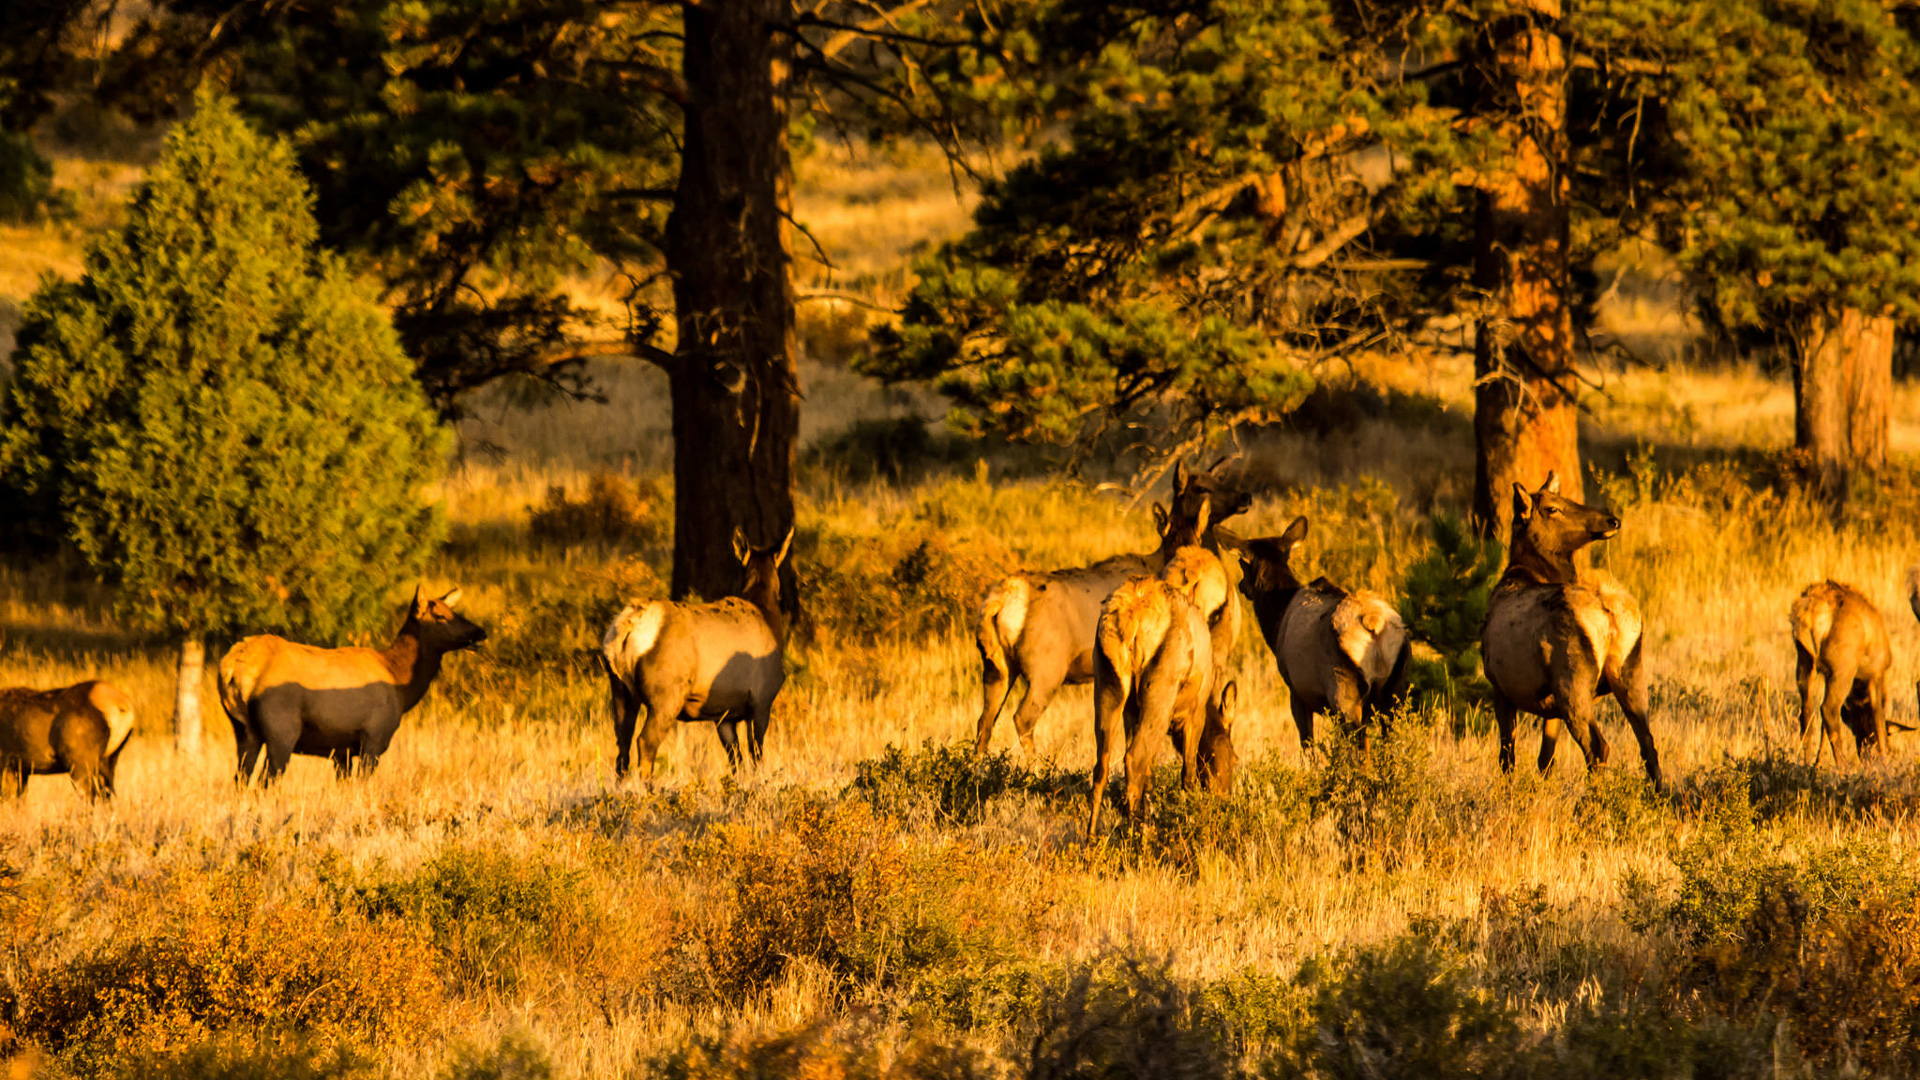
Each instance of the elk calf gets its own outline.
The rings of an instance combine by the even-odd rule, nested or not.
[[[1219,464],[1207,473],[1190,474],[1183,463],[1176,466],[1171,511],[1154,508],[1162,543],[1158,551],[1137,555],[1118,555],[1085,568],[1013,575],[991,586],[983,600],[975,639],[982,658],[982,710],[977,727],[976,752],[985,753],[1016,679],[1026,683],[1014,716],[1015,731],[1026,754],[1034,753],[1033,731],[1062,686],[1083,684],[1094,679],[1095,633],[1103,604],[1118,586],[1131,578],[1158,574],[1181,543],[1173,534],[1198,533],[1202,544],[1217,551],[1214,523],[1247,509],[1251,497],[1229,489],[1218,477]],[[1229,589],[1229,606],[1214,626],[1220,639],[1229,649],[1238,632],[1238,607]],[[1213,517],[1208,524],[1194,528],[1203,501]]]
[[[1859,757],[1887,747],[1887,675],[1891,665],[1891,651],[1884,618],[1869,598],[1851,586],[1828,580],[1809,585],[1790,606],[1790,622],[1797,658],[1797,683],[1801,699],[1801,730],[1803,757],[1810,766],[1818,762],[1822,729],[1838,766],[1842,723],[1852,731]]]
[[[1130,821],[1136,819],[1150,769],[1158,732],[1167,732],[1181,756],[1183,787],[1221,791],[1228,789],[1235,757],[1230,736],[1238,693],[1231,682],[1216,689],[1216,667],[1207,617],[1190,592],[1164,578],[1136,578],[1120,585],[1103,605],[1097,633],[1095,668],[1095,759],[1090,797],[1088,839],[1095,835],[1114,755],[1125,745],[1126,807]],[[1189,547],[1177,554],[1168,569],[1217,558],[1204,550]],[[1179,575],[1184,585],[1204,589],[1215,576],[1204,572]]]
[[[447,654],[472,647],[486,639],[486,631],[452,610],[461,595],[457,588],[438,598],[424,597],[417,587],[402,626],[388,649],[312,647],[267,634],[245,638],[228,650],[219,666],[219,698],[235,732],[238,782],[248,784],[264,747],[267,759],[262,785],[269,785],[283,772],[293,754],[328,756],[342,778],[360,768],[371,774],[406,714],[424,697]]]
[[[135,717],[129,696],[104,681],[88,681],[64,688],[43,691],[24,688],[0,689],[0,796],[15,797],[23,793],[31,776],[67,773],[77,790],[91,800],[113,797],[116,763],[133,727]]]
[[[1350,593],[1322,577],[1304,586],[1291,569],[1291,554],[1308,532],[1308,519],[1299,516],[1281,535],[1244,541],[1240,588],[1254,609],[1254,615],[1289,692],[1290,706],[1303,748],[1311,743],[1315,715],[1330,712],[1367,747],[1371,722],[1378,717],[1384,730],[1387,715],[1398,705],[1406,686],[1411,643],[1399,614],[1379,595],[1366,591]]]
[[[610,685],[609,707],[616,727],[616,778],[625,778],[640,708],[647,708],[647,722],[640,732],[642,778],[652,780],[658,748],[675,721],[713,720],[733,769],[741,766],[736,724],[749,720],[749,750],[755,766],[760,763],[773,703],[784,682],[784,647],[788,626],[779,605],[779,569],[788,554],[793,535],[791,528],[778,545],[765,548],[751,546],[738,530],[733,543],[747,579],[740,596],[700,604],[654,601],[629,606],[615,618],[604,636],[602,650]]]
[[[1583,581],[1573,562],[1574,553],[1588,544],[1617,535],[1621,522],[1609,513],[1560,497],[1558,477],[1550,473],[1545,484],[1531,495],[1516,483],[1509,563],[1491,595],[1483,635],[1483,667],[1492,686],[1502,770],[1511,770],[1515,759],[1514,731],[1518,710],[1543,717],[1539,767],[1544,773],[1551,765],[1563,720],[1592,767],[1608,760],[1608,744],[1594,720],[1597,698],[1612,694],[1634,730],[1647,774],[1657,788],[1664,787],[1658,755],[1649,726],[1649,698],[1642,658],[1642,620],[1636,601],[1626,590],[1602,574]]]

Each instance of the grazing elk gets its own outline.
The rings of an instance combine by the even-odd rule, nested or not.
[[[605,634],[602,650],[610,682],[609,706],[616,730],[616,778],[625,778],[639,711],[643,705],[649,714],[639,737],[642,778],[652,780],[658,748],[675,721],[713,720],[733,768],[741,767],[737,723],[749,719],[749,751],[756,767],[760,762],[774,701],[784,683],[784,647],[787,636],[786,619],[779,606],[779,570],[790,549],[792,529],[773,547],[755,547],[736,529],[734,547],[747,579],[740,595],[709,603],[646,602],[629,606],[616,617]]]
[[[1290,706],[1303,749],[1312,742],[1315,715],[1326,711],[1342,722],[1363,749],[1368,745],[1371,722],[1378,718],[1383,729],[1405,691],[1412,644],[1400,616],[1384,598],[1370,591],[1349,592],[1323,577],[1303,585],[1291,569],[1291,554],[1308,532],[1308,519],[1298,516],[1281,535],[1243,541],[1241,590],[1253,608],[1255,619],[1289,691]]]
[[[105,681],[88,681],[64,688],[43,691],[24,688],[0,689],[0,796],[14,797],[23,793],[31,776],[67,773],[77,790],[91,800],[113,797],[116,765],[136,719],[129,696]]]
[[[319,648],[268,635],[246,637],[227,651],[219,666],[219,698],[236,734],[237,782],[249,783],[264,746],[267,759],[262,783],[269,786],[284,771],[292,754],[330,757],[339,777],[349,777],[358,767],[368,773],[375,770],[405,714],[423,699],[448,653],[474,647],[488,637],[484,630],[453,610],[461,595],[457,588],[438,598],[425,597],[417,587],[404,621],[392,643],[384,651],[365,647]]]
[[[976,752],[985,753],[1016,679],[1026,683],[1014,716],[1015,731],[1026,754],[1034,754],[1033,731],[1062,685],[1079,685],[1093,680],[1095,633],[1102,606],[1117,586],[1131,578],[1158,574],[1179,545],[1166,539],[1197,520],[1202,501],[1210,507],[1213,522],[1197,530],[1205,546],[1218,550],[1213,524],[1246,510],[1250,496],[1229,488],[1220,477],[1221,462],[1205,473],[1195,474],[1176,464],[1171,512],[1155,506],[1156,524],[1164,540],[1158,551],[1115,556],[1088,567],[1041,573],[1017,573],[993,585],[984,596],[976,641],[982,658],[982,709],[977,728]],[[1238,633],[1238,603],[1229,589],[1229,605],[1220,617],[1218,633],[1230,648]]]
[[[1095,653],[1095,759],[1090,796],[1088,839],[1095,835],[1114,755],[1125,745],[1126,810],[1130,821],[1136,819],[1149,774],[1158,732],[1167,732],[1181,756],[1183,787],[1223,792],[1230,786],[1234,757],[1231,735],[1238,690],[1218,680],[1211,635],[1203,603],[1225,604],[1209,594],[1216,588],[1231,590],[1214,554],[1190,545],[1179,549],[1160,578],[1134,578],[1117,587],[1101,608]],[[1212,573],[1201,570],[1208,559],[1217,564]]]
[[[1797,684],[1801,699],[1801,731],[1803,758],[1810,765],[1818,763],[1821,731],[1832,749],[1836,766],[1840,762],[1840,733],[1843,722],[1854,735],[1857,753],[1862,757],[1887,745],[1887,677],[1891,664],[1891,651],[1884,619],[1870,599],[1854,587],[1829,580],[1809,585],[1790,606],[1790,624],[1797,657]]]
[[[1649,726],[1649,697],[1642,657],[1642,618],[1634,597],[1608,576],[1596,574],[1583,579],[1572,558],[1582,546],[1617,535],[1621,523],[1613,514],[1560,497],[1558,476],[1550,473],[1545,484],[1531,495],[1516,483],[1508,566],[1491,594],[1483,636],[1483,667],[1492,686],[1502,769],[1510,771],[1515,758],[1514,729],[1518,710],[1544,718],[1538,766],[1544,773],[1551,765],[1563,720],[1582,750],[1590,768],[1608,761],[1608,744],[1594,720],[1597,698],[1612,694],[1634,730],[1646,771],[1657,789],[1664,786],[1657,750]]]

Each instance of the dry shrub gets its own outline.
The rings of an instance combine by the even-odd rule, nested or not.
[[[644,551],[662,547],[671,530],[671,501],[659,479],[649,476],[632,482],[617,474],[598,470],[589,477],[584,491],[578,499],[571,499],[564,484],[550,485],[544,503],[530,510],[529,529],[536,539],[562,545],[596,542],[620,544]]]
[[[263,1044],[256,1037],[219,1036],[181,1048],[135,1053],[116,1063],[110,1075],[117,1080],[374,1080],[381,1074],[372,1060],[350,1046],[323,1046],[296,1038],[284,1044],[270,1041]]]
[[[21,1037],[83,1061],[199,1043],[224,1032],[296,1031],[322,1043],[359,1041],[416,1042],[433,1027],[442,1005],[442,988],[434,969],[432,949],[419,928],[397,923],[374,923],[301,898],[268,898],[258,872],[242,869],[196,876],[183,872],[126,898],[118,933],[68,961],[23,967],[13,1002]]]
[[[858,1020],[843,1024],[818,1023],[790,1031],[766,1035],[739,1035],[729,1038],[701,1037],[651,1063],[645,1073],[663,1080],[737,1080],[768,1078],[805,1078],[809,1080],[974,1080],[1001,1075],[983,1054],[974,1048],[920,1039],[899,1047],[890,1046],[883,1033],[873,1023]]]
[[[930,524],[883,537],[824,532],[809,559],[798,567],[803,611],[816,633],[828,634],[840,640],[861,643],[923,639],[969,631],[986,587],[1007,573],[1015,561],[1004,546],[987,539],[952,536]]]
[[[923,981],[960,972],[980,973],[1031,953],[1036,932],[1052,901],[1029,880],[1033,863],[955,844],[916,846],[862,801],[808,801],[788,812],[772,832],[725,826],[688,850],[693,871],[725,880],[724,894],[699,934],[717,994],[738,1002],[760,994],[786,975],[796,960],[810,960],[831,976],[842,999],[870,998],[886,990],[912,995]]]

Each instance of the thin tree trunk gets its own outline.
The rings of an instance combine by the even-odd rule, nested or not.
[[[741,572],[731,541],[737,526],[757,545],[776,543],[793,523],[791,485],[799,402],[787,213],[790,182],[786,100],[787,44],[773,29],[791,20],[791,0],[709,0],[684,6],[686,106],[682,163],[676,201],[667,228],[667,258],[673,277],[679,345],[670,372],[675,453],[676,525],[672,587],[673,595],[723,596],[740,588]],[[782,606],[792,613],[796,606],[791,564],[782,570]]]
[[[182,641],[178,663],[174,723],[176,750],[197,757],[202,747],[202,686],[204,674],[205,653],[203,640],[190,634]]]
[[[1493,32],[1493,52],[1486,62],[1488,103],[1504,117],[1499,126],[1512,148],[1500,169],[1477,178],[1475,283],[1488,295],[1493,310],[1476,327],[1475,429],[1477,448],[1473,510],[1480,531],[1505,540],[1510,523],[1512,485],[1537,488],[1551,471],[1559,475],[1563,494],[1580,499],[1583,485],[1577,439],[1576,386],[1571,310],[1567,300],[1569,231],[1567,155],[1567,53],[1557,24],[1561,17],[1560,0],[1532,0],[1529,13],[1511,17]]]
[[[1849,475],[1856,469],[1878,470],[1886,466],[1894,329],[1891,319],[1869,317],[1857,309],[1844,307],[1839,313],[1817,312],[1810,317],[1802,339],[1796,343],[1793,369],[1796,405],[1795,446],[1822,493],[1831,499],[1844,492]]]

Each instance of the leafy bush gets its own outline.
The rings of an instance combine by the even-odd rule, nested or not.
[[[1125,863],[1165,866],[1193,876],[1208,859],[1244,865],[1263,854],[1283,859],[1291,846],[1301,839],[1312,819],[1311,777],[1268,759],[1257,763],[1241,762],[1231,791],[1188,793],[1180,789],[1178,767],[1157,770],[1139,821],[1128,829],[1119,853]]]
[[[67,208],[53,182],[52,163],[37,152],[29,135],[23,132],[0,132],[0,222],[23,223],[33,221],[46,209],[61,210]]]
[[[1330,730],[1316,740],[1310,753],[1317,762],[1315,806],[1332,820],[1347,859],[1364,866],[1378,862],[1392,867],[1414,854],[1443,846],[1447,838],[1473,830],[1472,805],[1452,799],[1432,775],[1431,758],[1425,742],[1425,732],[1408,723],[1399,723],[1362,752],[1356,741],[1338,730]]]
[[[1063,1080],[1067,1078],[1150,1077],[1172,1080],[1222,1080],[1239,1075],[1239,1055],[1198,989],[1172,977],[1165,963],[1124,956],[1080,966],[1064,985],[1054,988],[1043,1002],[1023,1072],[1030,1080]]]
[[[966,1046],[919,1039],[891,1052],[873,1022],[858,1020],[841,1025],[819,1023],[770,1036],[696,1037],[686,1045],[650,1063],[645,1074],[665,1080],[764,1080],[805,1077],[811,1080],[980,1080],[998,1075],[982,1053]]]
[[[931,525],[882,536],[859,536],[834,532],[823,532],[811,558],[798,568],[802,608],[815,632],[853,643],[918,640],[969,631],[986,586],[1005,574],[1014,561],[1002,546],[989,541],[949,536],[940,528]]]
[[[199,1042],[184,1049],[134,1054],[119,1062],[107,1074],[118,1080],[375,1080],[380,1074],[374,1063],[357,1050],[342,1044],[324,1048],[304,1040],[261,1043],[257,1037],[218,1037]]]
[[[266,898],[258,871],[235,869],[210,878],[177,877],[155,887],[153,901],[139,910],[158,914],[156,923],[130,919],[116,935],[67,962],[24,968],[14,992],[16,1024],[21,1037],[64,1053],[75,1064],[91,1064],[146,1050],[204,1042],[212,1035],[297,1031],[322,1043],[366,1039],[417,1042],[439,1015],[442,993],[429,944],[415,927],[392,923],[378,925],[307,902]]]
[[[440,1075],[442,1080],[549,1080],[554,1071],[547,1053],[526,1032],[509,1032],[489,1048],[469,1044],[457,1048]]]
[[[1085,799],[1087,776],[1082,772],[1067,772],[1050,763],[1039,772],[1016,762],[1009,750],[982,756],[963,743],[937,744],[929,737],[915,753],[890,744],[881,756],[857,762],[851,790],[864,796],[878,811],[901,816],[924,812],[944,824],[973,824],[982,820],[988,802],[1015,792],[1051,800]]]

